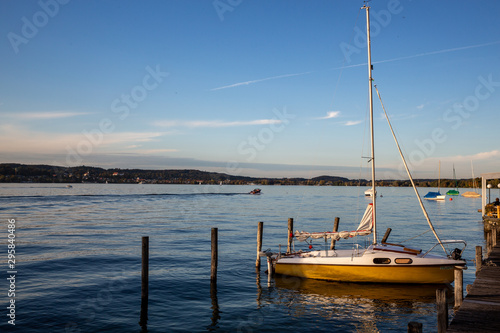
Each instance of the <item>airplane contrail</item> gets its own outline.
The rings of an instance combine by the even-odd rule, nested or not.
[[[415,58],[425,56],[444,53],[453,52],[469,49],[481,47],[488,46],[496,44],[500,44],[500,41],[496,41],[494,42],[486,43],[482,44],[460,47],[447,49],[428,52],[407,56],[389,59],[377,61],[372,61],[372,64],[377,64],[397,61]],[[332,70],[336,70],[346,68],[350,68],[362,66],[366,66],[367,63],[361,63],[359,64],[351,65],[340,67],[329,69]]]
[[[312,72],[304,72],[302,73],[287,74],[283,75],[275,76],[266,78],[242,82],[229,85],[210,89],[210,91],[214,91],[224,89],[231,88],[244,85],[247,85],[264,81],[288,77],[303,75],[309,74]]]
[[[474,45],[446,49],[428,52],[407,56],[377,61],[372,62],[372,64],[377,64],[397,61],[409,59],[426,56],[444,53],[453,52],[475,48],[483,47],[498,44],[500,44],[500,41],[492,42]],[[242,82],[220,87],[210,89],[210,91],[214,91],[219,90],[257,83],[265,81],[283,78],[288,77],[298,76],[310,74],[319,71],[310,71],[306,72],[280,75],[261,79],[253,80]],[[335,70],[358,67],[361,66],[366,66],[366,63],[362,63],[358,64],[332,68],[328,70]]]

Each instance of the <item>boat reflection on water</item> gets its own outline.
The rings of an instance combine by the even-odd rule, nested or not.
[[[435,306],[436,298],[436,289],[447,289],[449,305],[453,302],[453,290],[449,285],[441,284],[374,284],[334,282],[285,276],[275,276],[272,285],[268,285],[267,292],[260,285],[260,278],[257,279],[259,308],[270,305],[286,307],[291,316],[303,318],[312,317],[322,317],[327,320],[332,321],[356,328],[360,332],[383,332],[389,323],[394,324],[394,320],[400,320],[403,328],[410,321],[425,321],[432,317],[431,322],[435,321],[436,310]]]

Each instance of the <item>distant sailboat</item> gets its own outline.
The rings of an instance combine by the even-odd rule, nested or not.
[[[458,190],[456,176],[454,166],[453,164],[453,175],[455,182],[455,190],[450,190],[445,194],[452,196],[457,196],[459,195],[459,191]]]
[[[442,195],[440,192],[440,161],[439,164],[439,170],[438,187],[438,191],[436,192],[428,192],[424,197],[424,199],[429,200],[445,200],[446,196],[447,195]]]
[[[462,194],[463,197],[476,198],[482,197],[481,196],[481,194],[477,193],[476,190],[475,179],[474,175],[472,159],[471,162],[472,178],[474,191],[468,191]]]

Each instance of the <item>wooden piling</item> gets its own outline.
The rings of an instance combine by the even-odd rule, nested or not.
[[[408,324],[408,328],[407,332],[410,333],[422,333],[423,331],[423,324],[418,322],[409,322]]]
[[[148,299],[149,287],[148,289],[149,281],[149,236],[142,236],[142,260],[141,283],[141,306],[140,319],[139,323],[142,328],[147,328],[148,312]]]
[[[263,228],[263,222],[258,222],[257,239],[257,253],[256,266],[256,270],[259,271],[260,269],[261,260],[260,253],[262,249]]]
[[[476,246],[476,253],[475,257],[476,265],[476,277],[482,266],[482,246]]]
[[[491,237],[492,239],[491,235],[491,232],[489,231],[487,232],[486,233],[486,256],[488,256],[491,251],[491,242],[492,244]]]
[[[291,252],[293,236],[293,218],[289,218],[288,221],[288,233],[287,250],[287,254],[290,254]]]
[[[211,282],[216,282],[217,278],[218,253],[218,228],[212,228],[211,231],[211,277],[210,275]]]
[[[438,333],[445,333],[447,329],[448,325],[448,311],[446,295],[447,294],[446,289],[436,289],[436,299],[437,317],[438,323],[437,327],[438,329]]]
[[[459,308],[462,304],[463,300],[463,268],[456,266],[454,272],[454,285],[455,305],[455,309]]]
[[[494,248],[497,244],[497,227],[496,223],[491,225],[491,238],[492,246],[490,247]]]
[[[272,262],[272,258],[268,256],[267,258],[268,272],[268,286],[271,286],[272,278],[274,275],[274,267]]]
[[[338,232],[339,224],[339,217],[335,217],[333,232]],[[334,250],[335,248],[336,241],[332,238],[330,246],[330,250]]]

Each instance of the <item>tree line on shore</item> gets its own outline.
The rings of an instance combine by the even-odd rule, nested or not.
[[[23,183],[27,182],[38,183],[116,183],[171,184],[212,184],[217,185],[221,184],[242,185],[250,184],[261,185],[293,185],[370,186],[371,182],[364,179],[351,179],[334,176],[321,176],[308,179],[304,178],[266,178],[241,176],[187,169],[179,170],[172,169],[156,170],[130,169],[107,169],[96,167],[84,166],[68,167],[44,165],[30,165],[11,163],[2,163],[0,167],[0,183]],[[464,188],[473,187],[473,179],[441,179],[441,187],[459,187]],[[393,186],[400,187],[411,186],[410,180],[377,180],[376,186]],[[418,187],[438,187],[438,179],[419,179],[414,181]],[[480,178],[476,178],[476,187],[480,182]],[[492,185],[496,187],[497,183]]]

